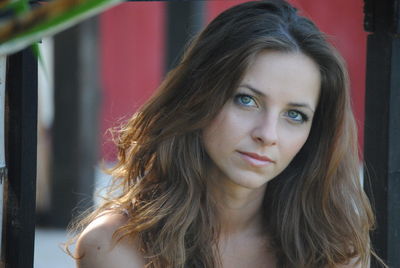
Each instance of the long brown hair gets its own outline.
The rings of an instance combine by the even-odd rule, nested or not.
[[[191,42],[177,67],[169,73],[153,97],[119,130],[116,143],[118,148],[118,162],[112,170],[113,180],[109,193],[103,204],[81,222],[79,226],[83,227],[106,210],[129,210],[129,221],[113,234],[117,241],[123,237],[136,237],[141,250],[148,261],[147,267],[217,267],[219,263],[218,251],[216,247],[219,230],[215,203],[211,196],[207,179],[207,166],[209,159],[202,145],[202,130],[218,113],[237,88],[250,64],[259,53],[266,50],[303,53],[311,58],[319,67],[321,78],[320,97],[309,138],[287,169],[269,183],[264,202],[265,231],[269,234],[280,267],[333,267],[338,264],[343,264],[355,257],[366,267],[371,252],[369,236],[374,220],[370,205],[360,183],[357,133],[350,103],[347,72],[342,59],[326,38],[310,20],[297,14],[297,10],[283,0],[248,2],[234,7],[222,13],[214,20]]]

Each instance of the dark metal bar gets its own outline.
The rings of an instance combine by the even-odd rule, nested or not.
[[[366,167],[366,178],[365,185],[367,193],[374,204],[377,221],[377,228],[372,234],[372,243],[379,256],[383,258],[390,267],[400,267],[400,145],[400,38],[398,34],[399,28],[399,0],[383,1],[365,0],[365,29],[372,32],[368,37],[367,71],[366,78],[366,108],[364,156]],[[378,267],[378,263],[374,261],[371,267]]]
[[[3,241],[6,267],[15,268],[26,268],[33,267],[35,216],[36,178],[37,111],[37,61],[30,48],[10,56],[9,56],[7,65],[6,90],[6,161],[8,168],[8,175],[6,178],[4,188],[4,200]]]

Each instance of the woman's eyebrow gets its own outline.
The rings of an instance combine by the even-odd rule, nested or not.
[[[257,95],[259,96],[266,97],[266,95],[262,92],[247,84],[242,84],[238,87],[243,87],[247,88]]]
[[[247,84],[242,84],[238,87],[244,87],[250,90],[255,94],[259,96],[266,97],[268,97],[263,92]],[[310,105],[306,103],[294,103],[292,102],[288,104],[289,106],[296,107],[304,108],[308,109],[313,113],[315,112],[314,109],[312,109]]]

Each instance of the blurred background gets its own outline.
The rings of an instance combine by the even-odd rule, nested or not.
[[[39,68],[39,103],[37,181],[37,217],[35,247],[35,267],[74,267],[74,261],[60,249],[59,244],[66,241],[66,228],[71,219],[84,210],[100,202],[98,194],[108,183],[110,178],[102,172],[102,166],[112,166],[116,159],[116,152],[109,129],[118,126],[131,116],[146,100],[158,86],[167,72],[177,63],[187,41],[219,13],[229,7],[247,1],[215,1],[130,2],[124,3],[61,33],[51,38],[44,39],[40,44],[45,62],[46,70]],[[326,1],[303,0],[291,0],[290,2],[300,9],[302,14],[312,19],[325,32],[347,61],[350,74],[354,109],[359,129],[360,149],[363,143],[366,47],[366,33],[363,29],[363,0],[334,0]]]

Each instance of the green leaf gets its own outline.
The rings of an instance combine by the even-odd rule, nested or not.
[[[13,10],[17,15],[20,14],[21,14],[29,10],[29,0],[12,0],[2,4],[0,6],[2,11],[5,10]],[[6,1],[8,0],[4,0]]]
[[[48,75],[48,71],[42,54],[38,43],[34,43],[31,47],[33,53],[37,59],[38,59],[39,63],[44,71],[46,77],[46,79]]]
[[[12,38],[0,44],[0,55],[9,54],[14,53],[24,48],[46,36],[53,35],[78,23],[105,10],[122,2],[122,0],[88,0],[76,5],[68,10],[41,22]],[[23,2],[27,0],[19,0]]]

